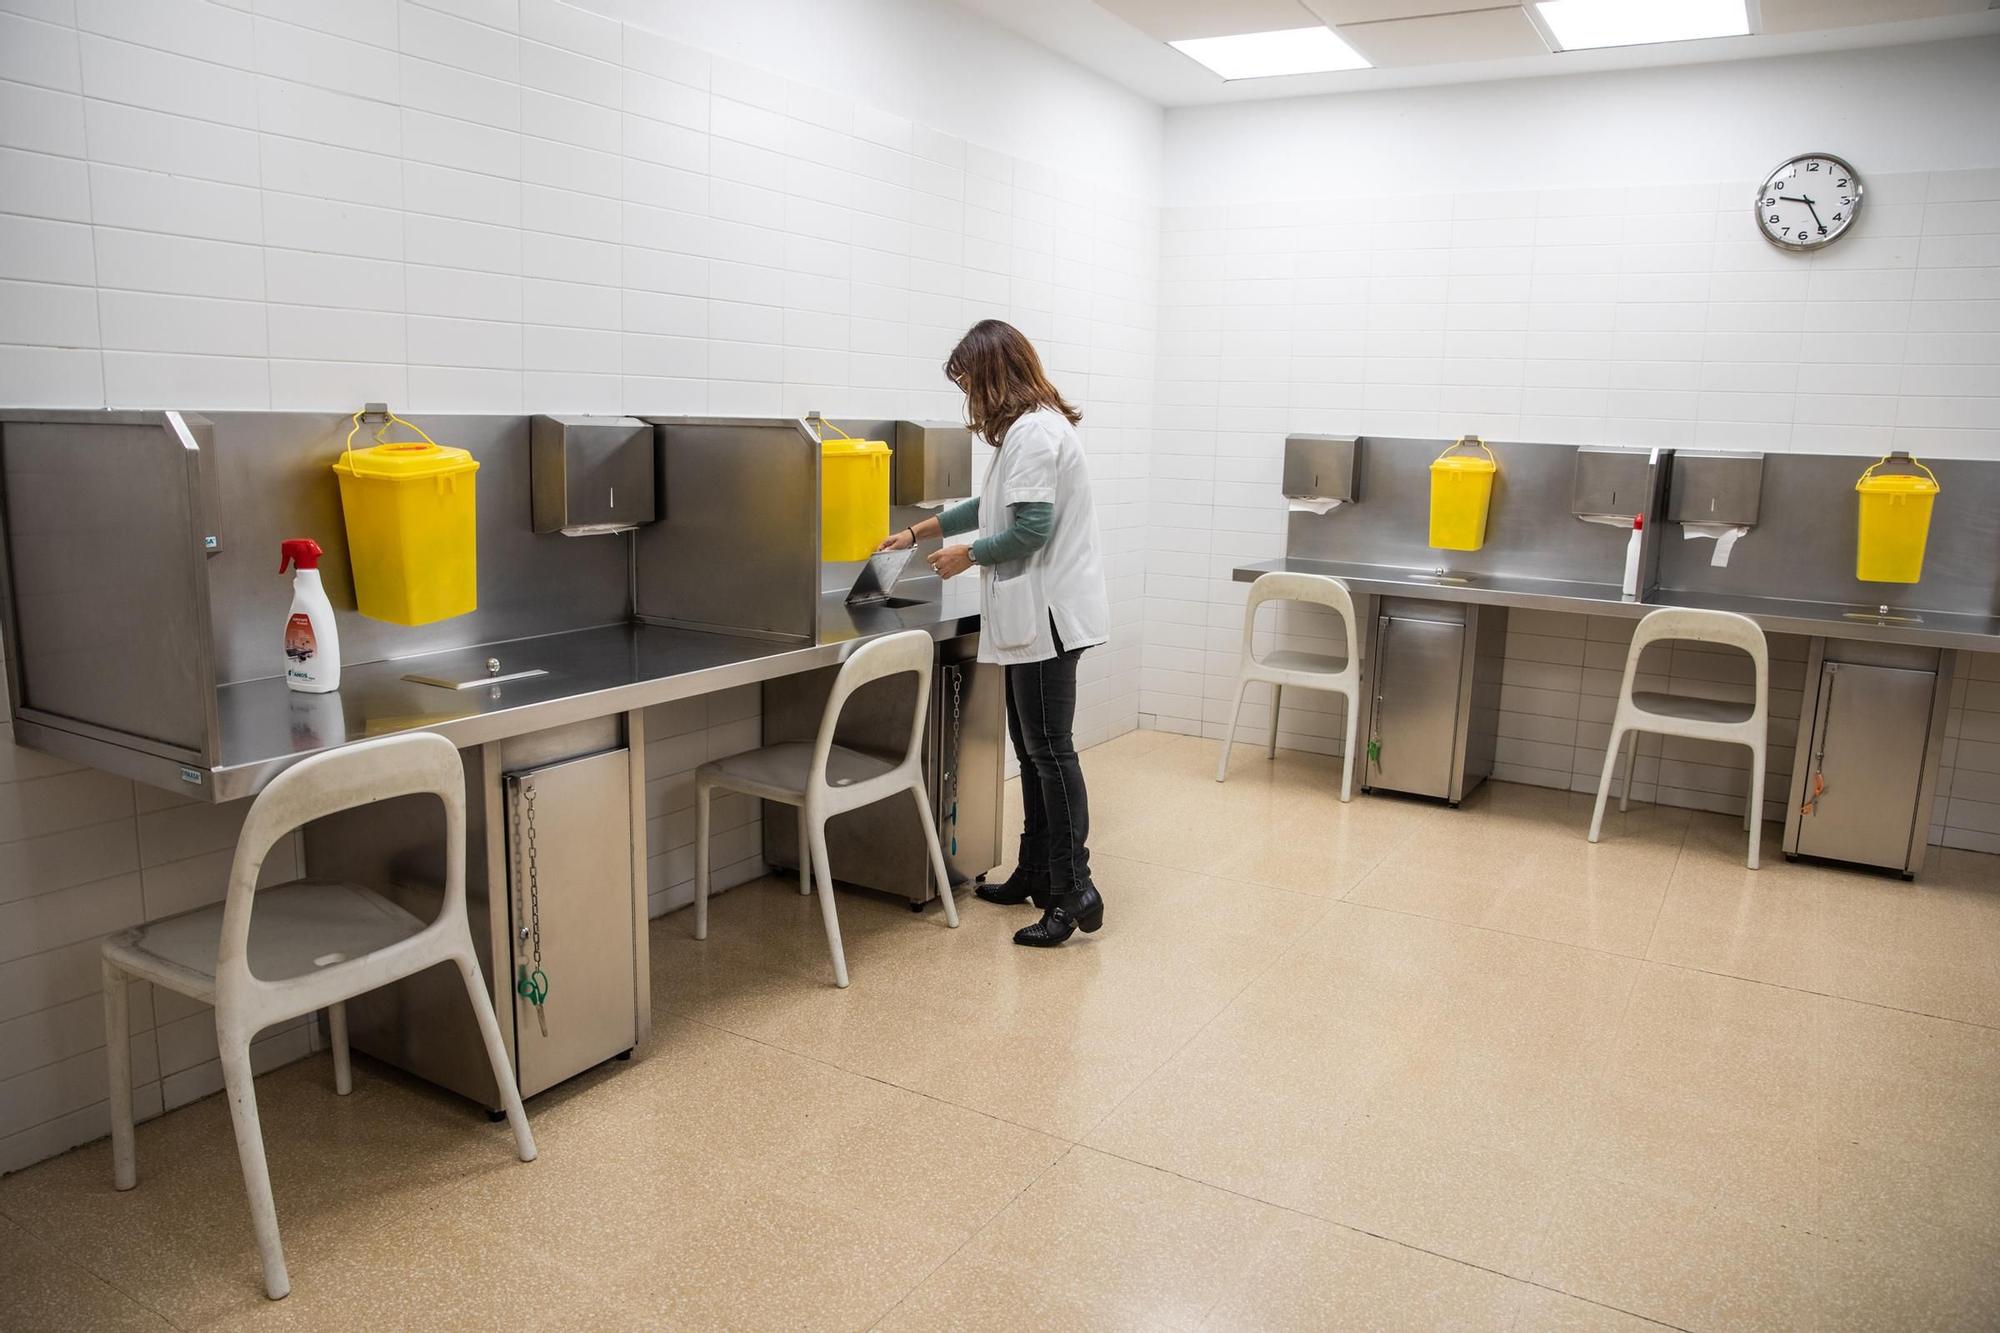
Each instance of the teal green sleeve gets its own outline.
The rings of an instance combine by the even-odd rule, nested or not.
[[[938,520],[942,535],[946,537],[960,535],[973,530],[978,526],[979,502],[977,497],[964,500],[939,513]]]
[[[1007,531],[973,542],[971,549],[973,562],[982,566],[1006,563],[1023,559],[1046,544],[1053,529],[1053,504],[1046,502],[1027,502],[1010,506],[1011,522]]]

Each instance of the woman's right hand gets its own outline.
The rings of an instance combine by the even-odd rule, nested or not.
[[[912,548],[915,544],[913,532],[908,528],[889,535],[877,549],[878,553],[906,550]]]

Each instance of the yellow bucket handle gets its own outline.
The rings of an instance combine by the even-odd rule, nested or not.
[[[1438,457],[1439,462],[1455,450],[1469,443],[1485,453],[1489,461],[1494,462],[1497,469],[1497,462],[1491,450],[1480,437],[1473,435],[1468,435],[1459,438],[1446,448]]]
[[[1857,488],[1880,468],[1893,461],[1906,462],[1923,473],[1935,488],[1942,489],[1934,474],[1925,464],[1911,456],[1906,455],[1899,460],[1892,455],[1884,455],[1880,460],[1869,466],[1857,480]]]
[[[352,440],[360,428],[365,409],[353,414],[351,427],[345,439],[343,447],[343,459],[354,476],[384,477],[391,474],[371,474],[355,466],[352,460]],[[426,444],[434,448],[439,448],[427,433],[391,412],[386,413],[387,419],[374,433],[376,443],[387,443],[384,438],[391,424],[400,425],[417,435]]]
[[[829,418],[822,415],[817,418],[822,428],[822,441],[824,441],[824,429],[830,429],[834,431],[838,439],[845,440],[852,440],[856,438],[846,432]]]

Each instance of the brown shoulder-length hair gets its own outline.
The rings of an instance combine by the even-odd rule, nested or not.
[[[1008,430],[1019,418],[1038,409],[1051,408],[1063,414],[1073,425],[1080,422],[1083,414],[1064,399],[1049,380],[1032,344],[1019,330],[1004,321],[988,319],[975,324],[953,349],[943,366],[946,374],[967,396],[970,427],[996,449],[1003,444]]]

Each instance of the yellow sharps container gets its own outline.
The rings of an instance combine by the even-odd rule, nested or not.
[[[822,559],[826,561],[853,561],[867,559],[888,536],[890,497],[891,447],[885,442],[844,437],[822,441],[821,498]]]
[[[1430,466],[1430,502],[1429,545],[1437,549],[1472,551],[1482,548],[1497,466],[1491,450],[1476,436],[1465,436],[1453,443]],[[1484,457],[1453,452],[1466,447],[1482,450]]]
[[[475,476],[480,465],[467,450],[435,444],[423,431],[391,415],[390,423],[402,425],[420,437],[418,441],[384,442],[356,451],[350,447],[361,420],[357,413],[342,456],[333,466],[338,476],[350,562],[359,610],[369,617],[403,625],[422,625],[470,612],[477,607],[476,520]]]
[[[1865,470],[1855,485],[1859,498],[1856,577],[1861,581],[1912,584],[1920,581],[1933,503],[1941,488],[1930,469],[1913,458],[1890,455]],[[1907,462],[1922,474],[1877,473],[1877,469],[1893,460]]]

